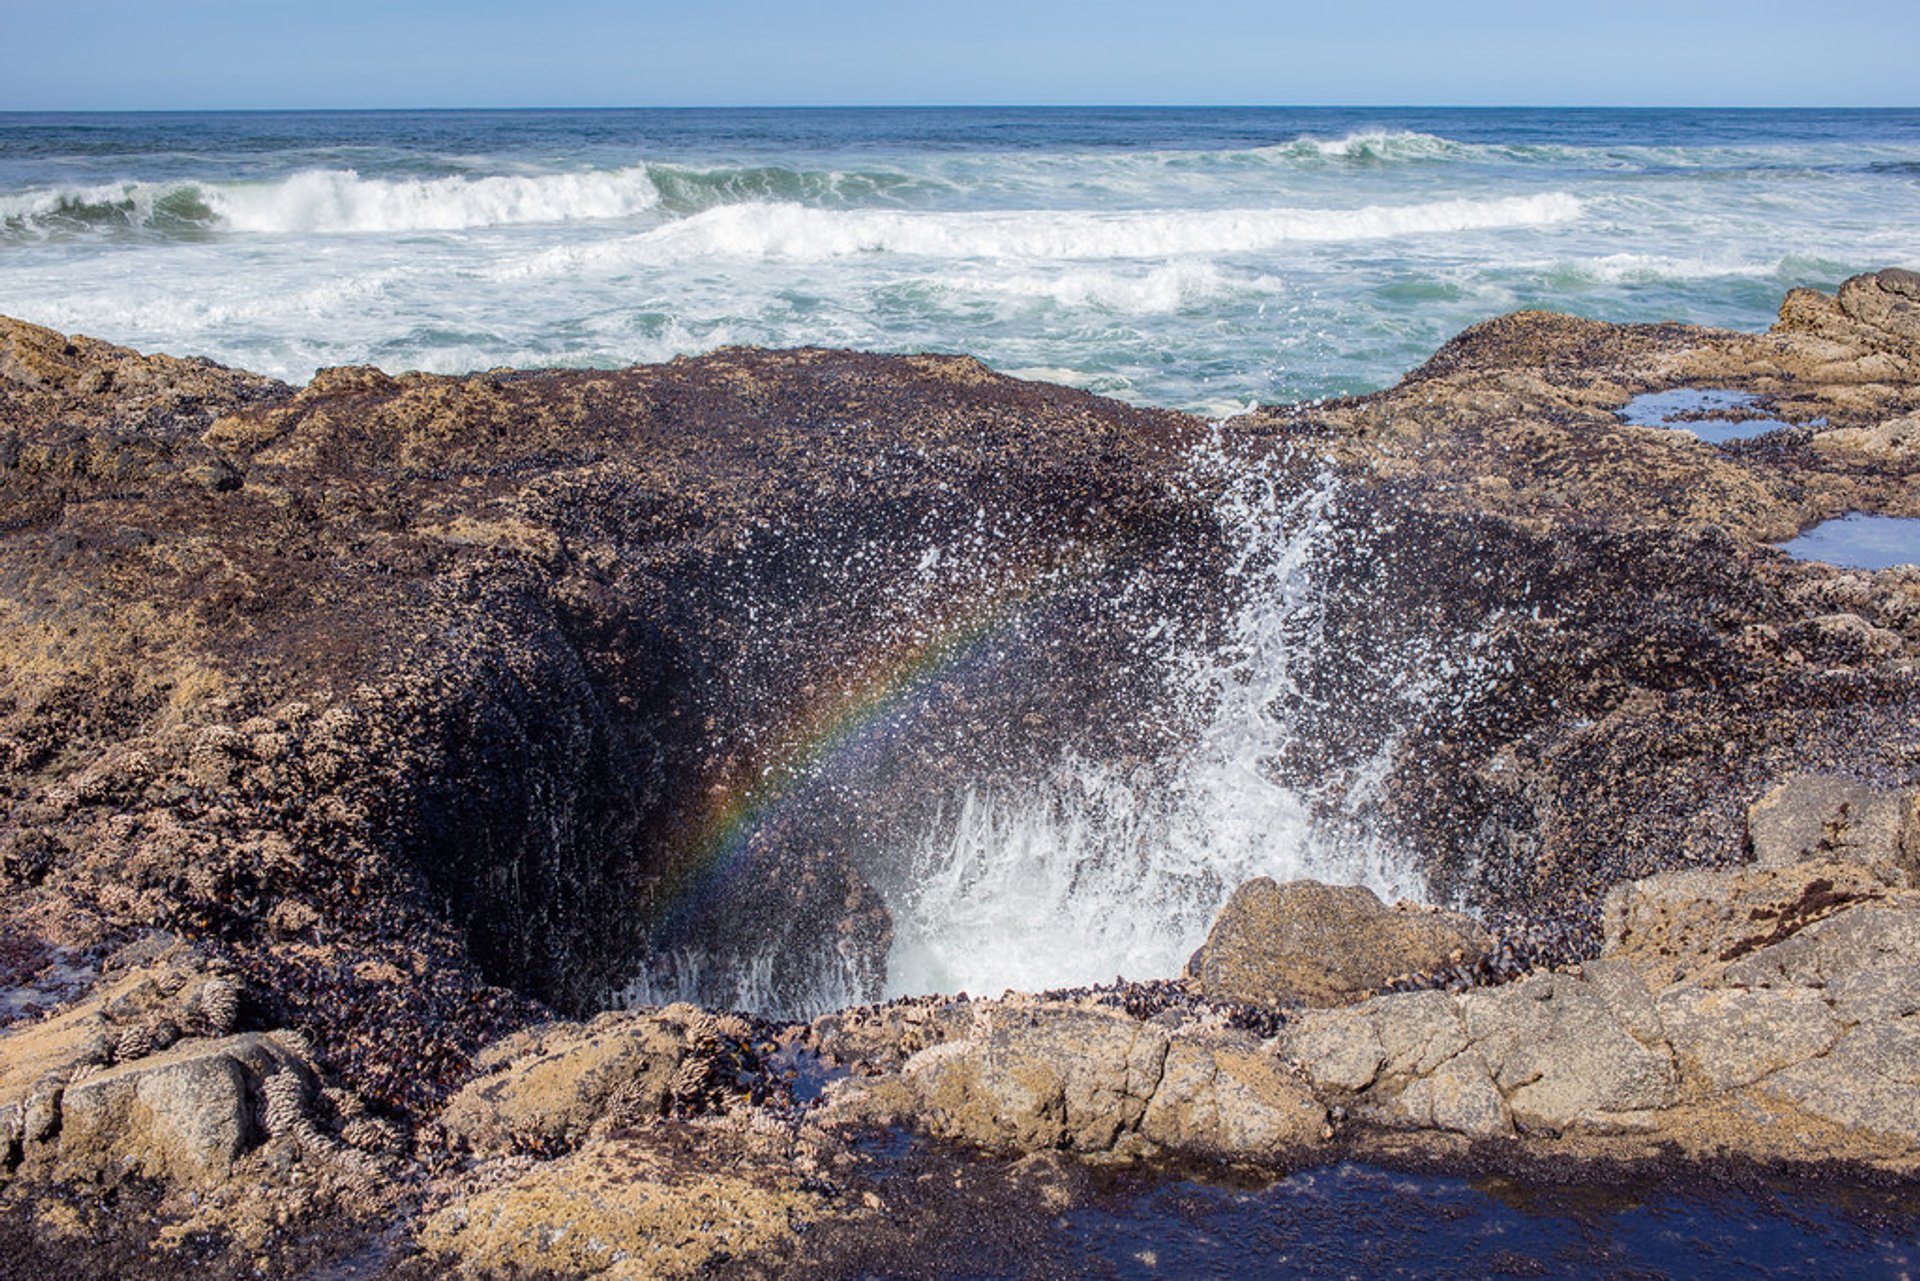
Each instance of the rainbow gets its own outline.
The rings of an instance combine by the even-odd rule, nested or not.
[[[1034,615],[1065,587],[1084,580],[1097,568],[1093,554],[1084,552],[1066,562],[1021,572],[971,600],[964,600],[914,637],[878,652],[838,681],[822,681],[828,692],[796,705],[774,741],[781,744],[757,773],[748,773],[742,782],[716,784],[703,812],[656,887],[657,923],[670,933],[694,914],[744,866],[753,836],[811,781],[857,750],[952,673],[987,657],[995,643]]]

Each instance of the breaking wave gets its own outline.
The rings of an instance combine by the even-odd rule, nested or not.
[[[951,184],[927,178],[884,172],[851,172],[795,169],[777,166],[728,167],[705,169],[654,163],[646,171],[659,193],[661,208],[675,214],[694,214],[721,205],[756,202],[790,202],[831,208],[902,203],[924,195],[949,189]]]
[[[1565,192],[1538,195],[1345,209],[1282,208],[1185,211],[1144,210],[1111,213],[1085,210],[944,212],[830,211],[786,203],[733,205],[716,208],[613,243],[581,248],[563,247],[503,270],[503,274],[533,274],[615,261],[636,265],[713,258],[814,262],[861,255],[887,254],[944,259],[1016,258],[1059,261],[1141,259],[1257,252],[1293,242],[1344,242],[1565,223],[1581,216],[1581,202]]]
[[[136,231],[161,236],[202,234],[216,230],[264,234],[358,233],[461,230],[495,226],[626,218],[658,207],[662,198],[645,167],[529,176],[448,177],[431,179],[364,178],[352,170],[309,170],[272,183],[128,183],[82,188],[33,191],[0,198],[0,224],[10,236]]]

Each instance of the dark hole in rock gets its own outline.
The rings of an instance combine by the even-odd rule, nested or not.
[[[1579,885],[1541,882],[1525,799],[1477,766],[1493,749],[1586,705],[1602,712],[1630,689],[1683,685],[1726,659],[1710,612],[1741,592],[1739,567],[1713,535],[1584,531],[1543,536],[1504,522],[1429,511],[1285,470],[1235,464],[1172,518],[1095,548],[1043,523],[1001,529],[970,504],[927,516],[851,504],[832,519],[772,520],[742,548],[687,569],[656,614],[577,607],[556,622],[567,658],[538,679],[502,676],[495,701],[474,708],[432,806],[421,852],[489,976],[569,1010],[678,1000],[790,1016],[917,992],[1034,990],[1177,975],[1232,889],[1256,875],[1366,883],[1384,896],[1461,902],[1483,911],[1580,904],[1615,878],[1657,867],[1658,848],[1597,862]],[[1597,667],[1590,634],[1611,638]]]

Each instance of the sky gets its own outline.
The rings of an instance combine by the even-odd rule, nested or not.
[[[777,0],[545,0],[91,0],[83,6],[0,0],[0,110],[94,110],[408,107],[1055,104],[1920,106],[1920,3],[1882,0],[1558,0],[1264,0],[967,0],[963,3]]]

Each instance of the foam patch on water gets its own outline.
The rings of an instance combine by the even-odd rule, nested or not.
[[[504,275],[536,275],[607,266],[611,259],[628,266],[659,265],[705,258],[822,262],[874,254],[965,260],[1015,258],[1063,262],[1256,252],[1292,242],[1350,242],[1487,229],[1551,225],[1579,218],[1582,204],[1565,192],[1537,195],[1336,209],[1301,208],[1104,212],[1084,210],[919,212],[825,210],[785,202],[720,206],[608,245],[561,249],[501,269]]]

